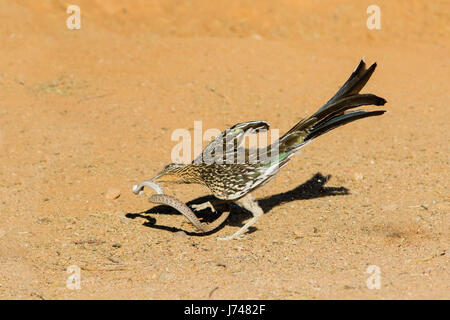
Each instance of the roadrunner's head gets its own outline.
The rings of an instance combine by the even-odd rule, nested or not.
[[[183,183],[182,179],[182,175],[181,172],[186,165],[182,164],[172,163],[167,165],[153,178],[151,180],[158,183],[162,182],[165,183]]]
[[[172,163],[168,165],[153,178],[152,177],[152,181],[159,183],[194,183],[198,182],[198,175],[195,169],[192,165],[188,164],[188,165],[184,164]]]

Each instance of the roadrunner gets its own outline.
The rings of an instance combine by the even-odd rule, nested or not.
[[[238,157],[239,146],[245,135],[270,128],[266,121],[253,121],[237,124],[224,131],[213,140],[191,164],[179,164],[173,163],[168,165],[151,180],[155,182],[176,183],[194,183],[204,185],[216,196],[214,201],[192,206],[196,210],[202,210],[209,207],[214,211],[214,204],[233,202],[252,213],[253,217],[239,230],[231,236],[222,239],[226,240],[239,238],[263,215],[263,211],[250,193],[270,181],[291,158],[302,147],[324,133],[353,121],[363,118],[382,115],[385,111],[381,110],[367,112],[362,110],[348,112],[347,110],[366,105],[373,105],[380,106],[385,104],[387,100],[372,94],[359,94],[373,73],[376,67],[376,62],[366,69],[366,63],[362,60],[345,83],[329,101],[308,118],[301,120],[277,141],[264,149],[258,149],[258,156],[246,149],[243,161],[236,161]],[[262,158],[271,160],[262,162]]]

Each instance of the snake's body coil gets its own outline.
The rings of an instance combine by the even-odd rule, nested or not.
[[[205,232],[209,232],[215,229],[219,226],[226,220],[229,215],[230,211],[223,212],[219,218],[211,224],[202,224],[194,213],[186,204],[182,202],[178,199],[172,196],[164,194],[164,193],[161,187],[153,181],[147,180],[133,186],[133,193],[137,194],[141,194],[145,186],[153,188],[157,193],[157,194],[152,195],[149,199],[150,202],[154,203],[167,205],[175,209],[181,213],[200,231]]]

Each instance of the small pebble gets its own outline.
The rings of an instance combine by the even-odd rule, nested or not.
[[[354,178],[355,176],[355,180],[359,180],[358,181],[363,179],[364,177],[362,173],[355,173]]]
[[[105,194],[105,198],[109,200],[114,200],[120,197],[120,189],[116,188],[109,188],[106,192]]]
[[[183,231],[181,230],[176,232],[175,231],[174,236],[180,238],[185,238],[189,236]]]
[[[174,275],[172,273],[164,272],[160,274],[159,279],[160,280],[170,280],[174,278]]]

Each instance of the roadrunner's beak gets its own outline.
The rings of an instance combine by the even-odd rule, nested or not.
[[[171,172],[167,172],[164,170],[159,173],[153,178],[150,180],[158,183],[179,183],[183,182],[182,178],[180,177],[176,174]]]
[[[180,164],[172,163],[168,165],[162,170],[154,177],[150,180],[155,182],[156,183],[182,183],[184,182],[182,177],[181,170],[186,166],[182,164]]]

